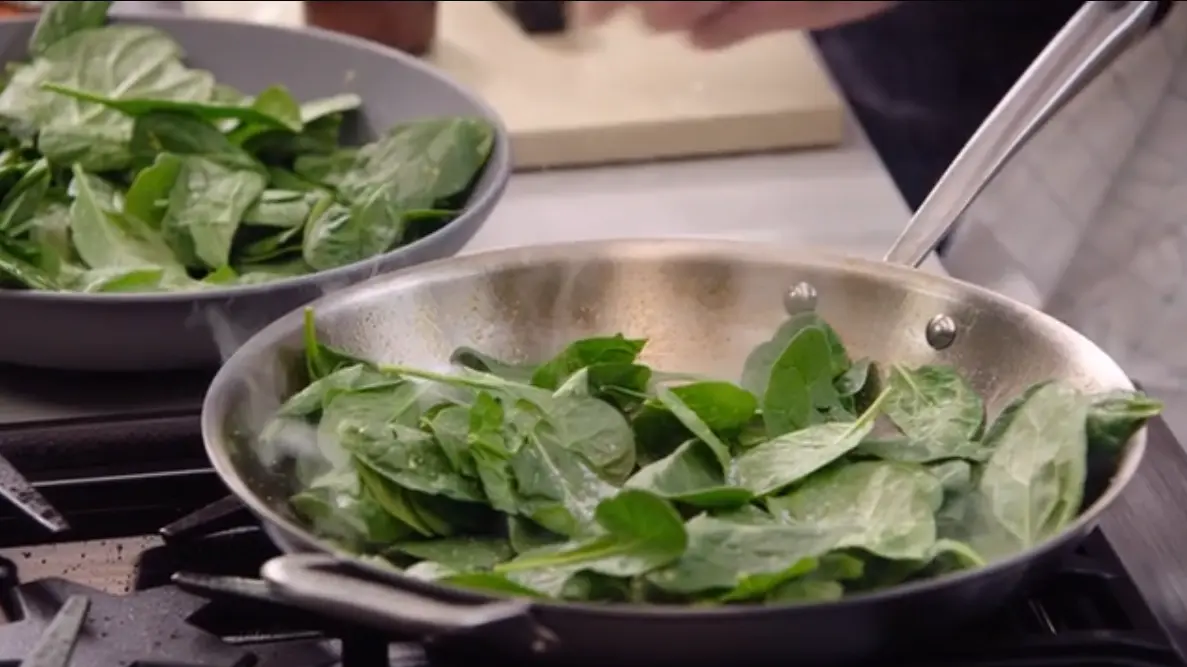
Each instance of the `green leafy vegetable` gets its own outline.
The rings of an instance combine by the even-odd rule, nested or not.
[[[1048,383],[1031,390],[1008,406],[988,430],[984,441],[992,453],[981,472],[973,507],[975,524],[970,543],[985,557],[996,558],[1030,547],[1053,535],[1074,518],[1080,508],[1087,471],[1087,421],[1089,402],[1078,392],[1058,383]]]
[[[978,441],[984,422],[983,402],[968,383],[952,367],[924,366],[913,370],[895,365],[891,369],[884,412],[889,419],[902,433],[899,437],[879,439],[863,443],[862,451],[884,459],[923,463],[954,458],[978,458],[984,453]]]
[[[1162,403],[1136,392],[1122,390],[1107,392],[1094,398],[1088,409],[1088,419],[1087,426],[1089,442],[1094,448],[1116,452],[1150,419],[1158,415],[1162,408]]]
[[[891,363],[883,380],[871,360],[851,361],[836,332],[813,314],[796,316],[748,358],[747,386],[656,371],[639,362],[646,342],[618,335],[577,340],[543,362],[509,362],[466,347],[453,353],[456,373],[374,364],[319,339],[312,313],[307,310],[304,330],[306,387],[288,399],[261,437],[260,446],[307,453],[294,462],[298,486],[291,507],[317,534],[414,577],[506,595],[566,600],[668,604],[796,604],[836,600],[846,595],[983,565],[1033,547],[1067,527],[1083,504],[1090,451],[1111,459],[1161,405],[1133,391],[1086,395],[1056,381],[1031,386],[986,427],[983,401],[956,369],[933,365],[911,368]],[[248,216],[263,228],[286,229],[310,201],[302,190],[267,189]],[[146,261],[150,251],[96,223],[113,262]],[[79,199],[109,220],[110,191],[80,178]]]
[[[495,129],[483,119],[455,117],[428,118],[399,124],[364,146],[341,147],[338,135],[345,115],[360,108],[360,97],[348,93],[301,102],[279,84],[248,95],[216,83],[211,73],[186,66],[180,46],[169,36],[148,26],[107,23],[110,2],[47,2],[30,41],[28,62],[13,64],[0,92],[0,284],[7,288],[100,293],[182,291],[256,284],[340,267],[380,255],[441,228],[461,211],[492,150]]]
[[[854,422],[823,423],[779,435],[743,453],[733,460],[728,476],[736,485],[749,489],[759,496],[765,496],[783,489],[834,462],[855,449],[872,430],[880,407],[881,399]]]

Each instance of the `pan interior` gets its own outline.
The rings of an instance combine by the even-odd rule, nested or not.
[[[649,340],[641,360],[660,370],[703,373],[737,382],[746,356],[786,319],[785,296],[791,286],[806,282],[817,291],[816,311],[837,330],[852,356],[909,364],[950,364],[961,370],[986,401],[991,417],[1030,384],[1057,377],[1085,391],[1133,387],[1119,367],[1086,339],[1053,320],[989,292],[948,279],[883,263],[771,251],[745,244],[693,241],[635,241],[577,244],[496,252],[442,261],[374,280],[314,303],[321,338],[367,359],[445,371],[452,350],[466,345],[509,361],[537,361],[551,356],[572,339],[617,333]],[[253,447],[252,440],[282,401],[298,389],[301,313],[294,313],[270,326],[236,353],[221,372],[208,395],[203,427],[214,464],[270,518],[301,535],[286,502],[292,491],[292,455]],[[943,314],[956,323],[956,339],[947,349],[933,350],[925,336],[929,320]],[[1085,506],[1095,503],[1117,469],[1094,472]],[[1132,470],[1140,454],[1140,437],[1131,442],[1120,466]]]

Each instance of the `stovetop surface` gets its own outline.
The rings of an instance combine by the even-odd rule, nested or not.
[[[212,666],[309,667],[448,664],[413,642],[391,644],[357,628],[343,628],[269,600],[256,578],[260,565],[276,552],[250,516],[231,499],[206,462],[198,433],[198,407],[209,373],[195,372],[152,377],[54,374],[0,369],[0,450],[68,519],[72,529],[51,539],[42,528],[0,502],[0,667]],[[1182,651],[1187,638],[1187,454],[1160,421],[1152,424],[1148,455],[1131,487],[1077,554],[1043,585],[995,620],[922,655],[894,660],[894,664],[1003,667],[1094,665],[1187,667]],[[51,626],[57,634],[78,636],[71,662],[23,662]],[[481,663],[499,664],[492,655]]]
[[[179,412],[194,413],[200,406],[204,392],[214,373],[208,370],[181,371],[164,374],[154,373],[84,373],[0,366],[0,425],[42,423],[73,419],[106,418]]]

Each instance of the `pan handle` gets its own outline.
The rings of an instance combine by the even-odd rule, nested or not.
[[[264,563],[260,574],[274,596],[294,606],[351,623],[361,624],[394,636],[411,637],[423,640],[461,634],[488,636],[504,646],[517,645],[535,653],[543,653],[555,644],[555,637],[532,619],[530,603],[518,599],[474,604],[462,603],[432,598],[423,593],[402,588],[395,578],[379,580],[338,557],[319,553],[281,555]]]
[[[1041,53],[974,134],[935,186],[885,256],[883,261],[916,267],[925,259],[1005,163],[1056,114],[1150,28],[1159,10],[1158,1],[1117,2],[1096,0],[1086,3]]]

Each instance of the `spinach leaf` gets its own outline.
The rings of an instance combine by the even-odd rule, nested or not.
[[[288,399],[280,408],[278,414],[283,417],[313,417],[318,415],[335,396],[341,393],[377,389],[389,389],[405,383],[403,379],[383,373],[368,365],[362,364],[354,364],[339,368],[314,381],[299,392]]]
[[[70,230],[75,249],[84,262],[93,269],[138,269],[150,267],[167,268],[179,268],[167,245],[143,229],[137,229],[132,219],[118,215],[108,208],[111,204],[108,196],[104,195],[105,184],[84,172],[76,165],[73,171],[77,194],[70,211]]]
[[[861,359],[854,361],[851,366],[835,379],[835,389],[839,396],[846,399],[853,399],[865,388],[870,381],[873,370],[873,362],[868,359]]]
[[[298,156],[294,161],[293,168],[297,175],[309,181],[336,189],[340,187],[347,173],[353,169],[357,160],[359,149],[351,148],[342,148],[327,154],[312,153]]]
[[[29,53],[35,56],[43,54],[53,44],[76,32],[100,27],[105,24],[110,7],[112,3],[104,0],[94,1],[75,1],[44,2],[39,18],[29,42]]]
[[[469,421],[466,442],[468,449],[457,454],[463,471],[467,469],[466,459],[473,460],[475,472],[482,485],[491,507],[508,515],[515,515],[521,511],[520,488],[514,478],[511,459],[513,451],[518,448],[518,434],[511,434],[511,443],[504,433],[506,414],[501,404],[489,393],[482,391],[477,394],[468,415]],[[448,454],[450,446],[442,443]]]
[[[470,519],[464,512],[459,512],[441,499],[434,503],[434,497],[420,494],[395,484],[367,467],[361,466],[356,468],[362,484],[366,491],[384,511],[423,537],[445,537],[455,534],[457,528],[450,520],[455,517]]]
[[[404,124],[393,128],[377,141],[360,148],[353,157],[352,163],[338,187],[346,200],[357,204],[381,198],[399,210],[431,208],[434,204],[448,203],[456,196],[466,191],[488,158],[493,145],[493,128],[483,119],[449,117]]]
[[[753,494],[745,489],[726,485],[725,476],[711,448],[701,440],[690,440],[683,444],[667,457],[643,467],[624,483],[626,487],[646,490],[659,496],[696,507],[709,508],[732,508],[744,505],[753,499]]]
[[[298,105],[283,86],[274,86],[260,93],[249,105],[253,111],[266,117],[259,122],[245,117],[227,121],[229,127],[221,128],[236,145],[244,146],[256,153],[284,161],[296,154],[333,152],[337,147],[341,115],[361,107],[361,100],[357,95],[345,94],[315,100]],[[275,120],[281,121],[279,130]]]
[[[968,524],[970,503],[979,480],[980,470],[967,461],[961,460],[951,460],[927,466],[929,472],[939,480],[944,493],[944,500],[940,510],[936,513],[937,535],[942,539],[965,539],[968,535],[966,528]]]
[[[61,288],[54,278],[40,268],[12,254],[0,246],[0,275],[20,285],[48,291],[55,291]]]
[[[167,112],[189,114],[205,120],[235,119],[241,121],[298,132],[303,129],[297,105],[282,87],[274,87],[263,92],[256,100],[282,97],[288,102],[273,103],[273,107],[280,107],[279,113],[270,114],[255,106],[243,106],[236,104],[227,104],[212,100],[187,101],[162,98],[158,99],[143,97],[112,97],[51,82],[42,84],[42,89],[88,103],[101,105],[133,117],[158,112]]]
[[[936,441],[916,439],[906,436],[876,437],[871,436],[862,441],[855,453],[890,461],[896,461],[908,463],[931,463],[953,459],[964,459],[976,461],[984,461],[990,453],[980,441],[973,440],[965,441],[954,440],[939,448],[935,447]]]
[[[681,595],[712,593],[727,595],[736,588],[750,596],[772,589],[786,581],[810,572],[816,567],[819,558],[833,549],[839,537],[824,529],[794,525],[768,524],[745,524],[702,515],[689,521],[685,526],[688,537],[688,545],[680,559],[672,565],[652,571],[647,576],[648,582],[669,593]]]
[[[245,213],[263,192],[266,185],[265,178],[258,172],[233,168],[207,157],[187,154],[181,158],[176,181],[170,191],[168,201],[161,224],[168,240],[179,256],[187,259],[187,265],[217,269],[229,264],[234,236]]]
[[[52,198],[43,199],[33,217],[23,225],[28,230],[25,238],[11,237],[4,243],[25,260],[35,264],[38,269],[59,280],[68,282],[73,274],[80,268],[80,261],[70,239],[70,205]]]
[[[454,469],[469,477],[478,477],[477,468],[469,449],[469,439],[472,419],[470,410],[463,406],[447,404],[432,412],[431,416],[426,415],[423,421],[424,428],[431,433]],[[502,427],[500,414],[498,427]]]
[[[941,482],[922,467],[890,462],[860,462],[830,470],[811,478],[789,495],[767,500],[767,506],[776,517],[789,524],[824,529],[839,536],[834,548],[860,548],[881,557],[896,560],[917,560],[926,557],[936,540],[935,513],[941,508],[943,493]]]
[[[685,428],[709,447],[723,470],[728,469],[730,465],[730,452],[728,447],[710,428],[693,409],[686,404],[674,391],[660,386],[656,392],[656,398]]]
[[[124,114],[101,105],[45,90],[46,84],[56,84],[107,96],[159,98],[177,100],[208,100],[212,94],[213,80],[209,73],[186,68],[180,61],[181,51],[170,37],[152,28],[134,25],[112,25],[73,32],[49,44],[29,65],[18,69],[0,95],[0,115],[37,129],[39,151],[53,163],[66,165],[77,163],[89,171],[111,171],[128,167],[133,121]]]
[[[159,230],[168,206],[170,193],[174,187],[181,172],[182,160],[179,156],[169,153],[160,153],[152,164],[138,172],[125,195],[124,209],[127,214],[148,224],[155,229]]]
[[[272,189],[266,189],[244,214],[242,224],[246,225],[285,229],[299,228],[304,225],[318,197],[299,191]]]
[[[911,369],[898,365],[892,365],[887,388],[888,396],[883,408],[885,414],[902,432],[910,442],[911,449],[916,450],[915,460],[927,461],[958,457],[962,451],[967,451],[969,443],[980,437],[984,422],[984,407],[982,401],[965,379],[950,367],[927,366]]]
[[[420,560],[438,563],[456,571],[485,570],[511,559],[514,554],[509,543],[505,539],[488,537],[462,537],[410,542],[401,542],[393,546],[389,551],[411,556]]]
[[[553,532],[568,536],[578,536],[588,532],[593,525],[596,508],[602,501],[615,495],[616,489],[602,479],[574,452],[562,446],[546,425],[538,425],[527,433],[510,456],[509,466],[519,497],[519,512]]]
[[[688,543],[685,527],[678,513],[663,499],[640,490],[626,490],[599,503],[596,510],[596,521],[601,533],[586,540],[542,553],[527,553],[494,568],[496,572],[507,573],[526,570],[576,566],[614,576],[635,576],[666,565],[681,557]]]
[[[352,94],[341,94],[325,98],[316,99],[300,105],[298,115],[302,125],[308,124],[327,117],[341,114],[356,110],[362,106],[362,100],[359,96]]]
[[[634,362],[644,347],[645,341],[627,339],[620,335],[606,338],[590,338],[577,341],[569,345],[555,357],[536,368],[530,381],[536,386],[554,390],[561,386],[568,377],[579,370],[597,364],[629,364]]]
[[[356,473],[344,469],[331,472],[312,482],[310,486],[293,497],[291,502],[296,512],[313,526],[319,533],[342,543],[349,548],[361,550],[374,545],[386,545],[409,536],[412,530],[383,509],[360,484]]]
[[[418,430],[406,428],[391,428],[395,433],[385,438],[375,438],[373,434],[355,431],[337,432],[343,446],[351,453],[357,462],[391,482],[403,488],[431,495],[440,495],[462,501],[480,502],[486,500],[481,489],[474,481],[459,474],[431,435]]]
[[[479,119],[445,118],[397,126],[378,141],[356,150],[341,167],[342,177],[335,185],[346,204],[331,207],[307,229],[303,250],[304,260],[315,269],[323,270],[352,263],[387,251],[402,239],[407,229],[405,214],[441,205],[450,206],[469,189],[488,158],[493,144],[493,130],[489,124]],[[299,161],[296,165],[297,173],[319,182],[326,182],[307,172]]]
[[[779,436],[742,453],[732,461],[727,478],[728,483],[751,490],[756,496],[766,496],[777,492],[821,469],[855,449],[871,431],[885,399],[886,393],[855,421],[820,424]]]
[[[776,437],[814,424],[823,423],[829,411],[841,409],[840,397],[833,383],[835,373],[831,354],[832,346],[828,332],[821,326],[809,325],[797,331],[772,365],[763,396],[762,413],[769,437]]]
[[[1139,392],[1123,390],[1117,390],[1093,396],[1088,409],[1087,422],[1087,433],[1088,443],[1091,448],[1108,452],[1119,452],[1128,441],[1148,420],[1158,415],[1162,408],[1162,403]]]
[[[634,411],[632,425],[640,451],[640,460],[644,462],[654,461],[669,455],[676,446],[692,435],[704,439],[706,433],[717,442],[707,442],[719,458],[724,451],[728,456],[728,446],[717,434],[727,437],[742,431],[756,414],[757,402],[754,396],[745,390],[726,382],[706,381],[665,388],[662,399],[657,388],[656,395],[645,399]],[[627,407],[635,407],[633,403],[628,403]]]
[[[213,126],[202,120],[185,114],[161,111],[147,113],[136,118],[128,145],[133,157],[145,165],[151,164],[162,151],[183,156],[201,156],[212,162],[216,161],[228,167],[264,172],[252,156],[233,144]]]
[[[547,432],[541,436],[575,453],[591,468],[609,481],[619,483],[629,475],[635,464],[635,445],[632,432],[624,417],[608,404],[587,395],[554,395],[540,388],[519,384],[488,374],[473,373],[461,378],[399,368],[397,372],[411,372],[413,376],[483,390],[502,395],[515,404],[520,415],[527,415],[533,421],[545,424]]]
[[[450,362],[470,369],[504,378],[518,383],[529,383],[534,372],[535,366],[511,364],[497,359],[472,348],[462,347],[454,351],[450,358]]]
[[[51,173],[48,161],[41,159],[34,163],[6,193],[0,201],[0,233],[10,237],[20,235],[28,230],[29,224],[40,210],[51,185]]]
[[[803,602],[826,602],[838,600],[845,594],[844,582],[859,579],[864,575],[865,562],[845,553],[831,553],[820,558],[816,569],[804,575],[782,583],[765,592],[765,602],[780,604]]]
[[[521,554],[543,548],[559,546],[565,539],[561,536],[557,535],[530,521],[517,516],[509,516],[507,532],[509,542],[515,554]]]
[[[702,381],[671,387],[669,393],[696,415],[697,419],[712,431],[716,433],[728,434],[740,430],[755,415],[757,408],[757,401],[753,395],[737,386],[727,382],[711,381]],[[657,395],[657,402],[674,414],[667,402]],[[696,434],[684,419],[677,417],[692,433]]]
[[[403,238],[406,227],[403,221],[403,212],[397,208],[382,208],[383,201],[377,200],[366,205],[351,208],[330,200],[327,205],[316,210],[311,216],[305,229],[302,244],[302,257],[308,265],[318,270],[326,270],[350,264],[385,252],[399,243]]]
[[[306,369],[310,380],[316,381],[326,377],[345,367],[359,365],[365,362],[339,349],[319,341],[313,311],[307,308],[304,312],[303,329],[304,354],[306,362]]]
[[[1060,383],[1051,382],[1036,387],[1010,404],[994,422],[985,437],[985,443],[993,452],[981,473],[974,506],[970,543],[977,552],[989,558],[996,558],[1028,548],[1055,534],[1073,518],[1080,508],[1086,475],[1088,400],[1081,393]]]
[[[493,572],[475,571],[459,573],[447,570],[429,573],[431,577],[441,582],[484,590],[497,594],[534,598],[553,598],[567,600],[594,601],[626,601],[627,596],[624,592],[628,587],[623,579],[611,577],[584,570],[581,563],[564,565],[555,565],[546,568]],[[538,557],[557,553],[564,546],[551,546],[539,549],[532,555]]]
[[[170,277],[165,270],[159,267],[144,267],[142,268],[111,268],[86,270],[72,281],[72,288],[77,291],[92,293],[143,292],[160,288],[169,281]]]
[[[609,482],[620,485],[635,469],[636,453],[634,435],[626,419],[610,404],[590,396],[566,396],[554,401],[548,406],[546,416],[552,423],[565,446],[580,455]]]
[[[746,359],[742,373],[741,385],[757,396],[764,396],[767,391],[767,385],[776,362],[792,340],[802,329],[813,326],[823,329],[829,342],[831,364],[836,371],[835,375],[843,372],[850,366],[848,355],[836,332],[815,313],[802,313],[793,316],[778,328],[770,340],[756,347]]]
[[[339,467],[345,462],[347,453],[344,448],[348,441],[367,438],[385,441],[399,437],[394,431],[396,425],[405,426],[416,422],[418,401],[421,389],[413,385],[404,383],[389,387],[379,387],[363,391],[334,392],[328,396],[317,426],[317,444],[321,452],[335,467]]]

